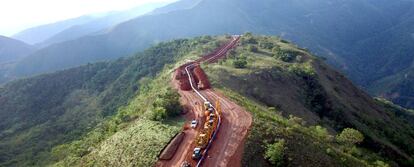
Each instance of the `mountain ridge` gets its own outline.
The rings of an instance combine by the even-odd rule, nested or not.
[[[84,37],[55,45],[33,54],[27,59],[19,63],[16,68],[9,70],[12,75],[25,76],[58,70],[92,62],[116,58],[134,53],[161,41],[177,38],[184,38],[207,34],[213,35],[226,33],[235,34],[241,34],[247,31],[267,35],[278,35],[312,51],[318,55],[327,58],[328,62],[345,72],[352,80],[375,96],[381,96],[384,92],[374,91],[376,82],[382,82],[384,78],[395,76],[400,72],[409,70],[410,65],[414,63],[412,56],[412,36],[410,28],[414,26],[413,22],[414,2],[407,0],[388,1],[384,0],[376,1],[372,0],[330,1],[325,0],[309,1],[301,1],[295,0],[287,2],[263,0],[258,1],[244,0],[231,0],[227,1],[205,0],[189,5],[184,5],[184,10],[173,10],[167,13],[162,13],[140,17],[119,24],[106,33],[95,36]],[[412,107],[413,102],[402,102],[410,99],[388,98],[408,108]],[[70,60],[77,59],[81,56],[86,57],[85,61],[80,60],[67,64],[57,61],[61,58]],[[95,49],[90,49],[77,43],[89,44],[94,48],[98,45],[108,50],[104,52]],[[39,62],[31,64],[32,60],[37,58],[52,61]],[[405,93],[391,88],[388,93]],[[412,92],[404,94],[411,97]],[[215,9],[215,13],[211,13],[211,9]]]
[[[175,69],[187,62],[212,51],[232,37],[228,36],[204,36],[191,39],[175,40],[158,44],[137,55],[112,61],[96,63],[57,72],[14,81],[0,88],[0,126],[1,130],[0,137],[0,164],[7,166],[42,166],[46,165],[65,166],[91,166],[98,164],[129,165],[127,164],[150,166],[156,162],[158,154],[173,136],[180,131],[184,123],[177,115],[180,111],[166,110],[166,115],[162,114],[163,108],[171,104],[176,104],[177,96],[165,81],[170,79]],[[403,116],[413,112],[375,100],[352,84],[346,77],[326,65],[322,60],[278,37],[256,36],[246,33],[242,38],[239,46],[228,54],[226,59],[220,60],[217,64],[203,65],[213,85],[225,95],[242,106],[254,116],[252,129],[246,143],[246,150],[243,155],[243,164],[252,164],[245,159],[255,159],[254,163],[266,166],[273,166],[264,156],[268,143],[284,140],[286,145],[284,163],[291,166],[309,165],[320,166],[322,161],[316,161],[322,159],[334,166],[368,166],[378,164],[390,164],[394,166],[409,166],[412,160],[414,137],[413,119]],[[366,139],[360,144],[348,146],[338,142],[335,135],[347,128],[354,128],[361,132]],[[245,66],[239,66],[240,62],[245,62]]]

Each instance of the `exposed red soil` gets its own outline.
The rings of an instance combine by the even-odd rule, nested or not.
[[[199,122],[198,129],[194,129],[190,128],[183,131],[186,135],[176,153],[171,160],[159,160],[156,164],[156,166],[165,167],[176,167],[180,166],[185,161],[191,162],[193,167],[195,164],[195,162],[191,160],[191,156],[194,146],[194,141],[197,134],[197,130],[199,130],[201,122]],[[173,80],[172,83],[177,90],[181,97],[180,100],[181,104],[189,111],[184,116],[187,121],[187,125],[192,119],[201,120],[202,114],[204,114],[200,106],[204,101],[197,96],[194,92],[190,91],[184,91],[180,89],[179,90],[180,84],[178,80]]]
[[[204,162],[203,162],[202,166],[212,167],[221,166],[241,166],[241,162],[245,138],[252,123],[252,116],[241,107],[231,101],[223,95],[214,91],[213,89],[206,89],[199,92],[209,100],[214,103],[216,100],[220,100],[222,111],[222,124]],[[190,84],[184,68],[190,64],[186,64],[177,69],[176,75],[173,80],[172,83],[181,96],[180,100],[187,110],[191,112],[186,113],[185,117],[189,122],[193,119],[199,120],[199,125],[203,125],[202,118],[204,113],[201,108],[203,101],[194,91],[188,91],[189,86],[191,90]],[[197,162],[191,159],[192,152],[195,146],[194,141],[201,126],[196,129],[184,129],[185,137],[173,158],[170,160],[159,160],[156,165],[168,167],[173,166],[179,166],[185,161],[189,162],[193,167]],[[207,55],[193,63],[196,64],[203,61],[210,62],[215,62],[220,58],[224,57],[229,49],[233,48],[237,43],[240,38],[235,38],[235,39],[219,48],[211,54]],[[200,81],[209,86],[203,88],[211,88],[207,76],[199,66],[195,65],[191,70],[193,78],[196,83]]]
[[[198,84],[199,85],[199,89],[203,90],[211,88],[210,83],[207,76],[204,71],[203,71],[199,65],[195,67],[193,71],[195,80]]]
[[[178,148],[183,140],[185,136],[185,133],[183,132],[181,133],[179,133],[168,145],[163,151],[161,155],[160,154],[159,159],[164,160],[168,160],[172,159],[172,158],[175,154]]]

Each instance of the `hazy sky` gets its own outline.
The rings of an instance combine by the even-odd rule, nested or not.
[[[0,0],[0,35],[10,36],[24,29],[34,26],[58,21],[79,16],[86,14],[109,11],[127,9],[148,3],[155,2],[172,2],[177,0]]]

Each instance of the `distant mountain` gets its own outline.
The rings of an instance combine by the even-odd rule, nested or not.
[[[13,38],[18,39],[32,45],[35,44],[42,42],[47,39],[68,28],[72,26],[86,23],[91,21],[95,19],[94,18],[90,16],[82,16],[80,17],[71,19],[45,25],[43,25],[31,28],[18,33],[14,35],[13,34]]]
[[[27,44],[23,42],[10,38],[2,36],[0,36],[0,64],[8,62],[17,60],[25,56],[26,56],[33,51],[34,51],[34,47]]]
[[[43,42],[38,45],[43,46],[47,46],[51,44],[56,43],[62,42],[75,39],[83,36],[90,35],[95,35],[100,33],[104,33],[107,29],[120,23],[147,13],[159,7],[166,5],[166,3],[152,3],[145,5],[141,6],[128,10],[124,11],[110,12],[103,15],[105,16],[101,16],[86,23],[82,24],[74,25],[52,36]]]
[[[2,36],[0,36],[0,84],[9,80],[13,79],[13,77],[9,77],[7,74],[8,70],[11,69],[16,62],[17,61],[28,55],[34,51],[36,49],[32,46],[20,41],[6,37]]]
[[[151,3],[124,11],[118,11],[96,14],[80,16],[81,17],[61,21],[54,23],[39,26],[28,29],[20,32],[12,37],[26,42],[30,44],[37,44],[41,47],[47,46],[51,44],[65,41],[78,38],[79,37],[100,31],[115,25],[119,23],[141,15],[149,12],[159,7],[166,5],[166,3]]]
[[[351,0],[347,1],[331,0],[292,0],[288,1],[276,0],[204,0],[184,5],[182,10],[171,6],[191,1],[180,1],[163,8],[156,10],[154,14],[141,17],[122,23],[103,34],[80,38],[74,41],[60,43],[42,50],[32,55],[17,66],[13,73],[20,76],[24,76],[57,70],[91,62],[115,58],[133,53],[160,41],[169,40],[174,38],[189,37],[207,34],[240,34],[247,31],[263,34],[279,35],[313,51],[323,57],[327,57],[328,61],[344,71],[357,83],[361,86],[370,89],[376,81],[405,70],[414,62],[413,50],[414,38],[412,30],[414,26],[414,1],[408,0]],[[379,92],[370,92],[375,95],[379,95]],[[32,61],[37,60],[45,60],[41,62]],[[409,105],[405,107],[414,107]]]
[[[151,15],[167,13],[175,11],[180,10],[190,9],[196,6],[196,5],[202,1],[203,0],[179,0],[178,2],[172,3],[161,8],[158,8],[153,11],[149,13]]]

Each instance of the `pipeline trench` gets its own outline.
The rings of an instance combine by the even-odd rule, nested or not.
[[[191,167],[202,166],[210,167],[217,166],[241,166],[241,162],[244,140],[251,125],[252,121],[252,116],[241,107],[231,101],[220,93],[215,92],[212,88],[207,76],[200,66],[200,63],[214,63],[226,56],[227,52],[236,46],[240,38],[239,36],[233,36],[231,40],[211,53],[193,62],[186,63],[176,70],[172,83],[181,96],[180,100],[182,104],[188,111],[184,117],[189,121],[194,119],[199,121],[196,129],[186,128],[182,129],[185,136],[175,153],[170,160],[159,160],[155,165],[168,167],[173,166],[181,166],[187,162]],[[206,102],[210,102],[212,107],[214,108],[214,112],[218,117],[211,135],[206,146],[202,151],[203,153],[201,158],[195,161],[192,157],[193,151],[195,147],[199,147],[200,143],[197,143],[201,133],[206,133],[203,126],[206,121],[206,108],[202,105]],[[222,113],[217,112],[220,108]]]

